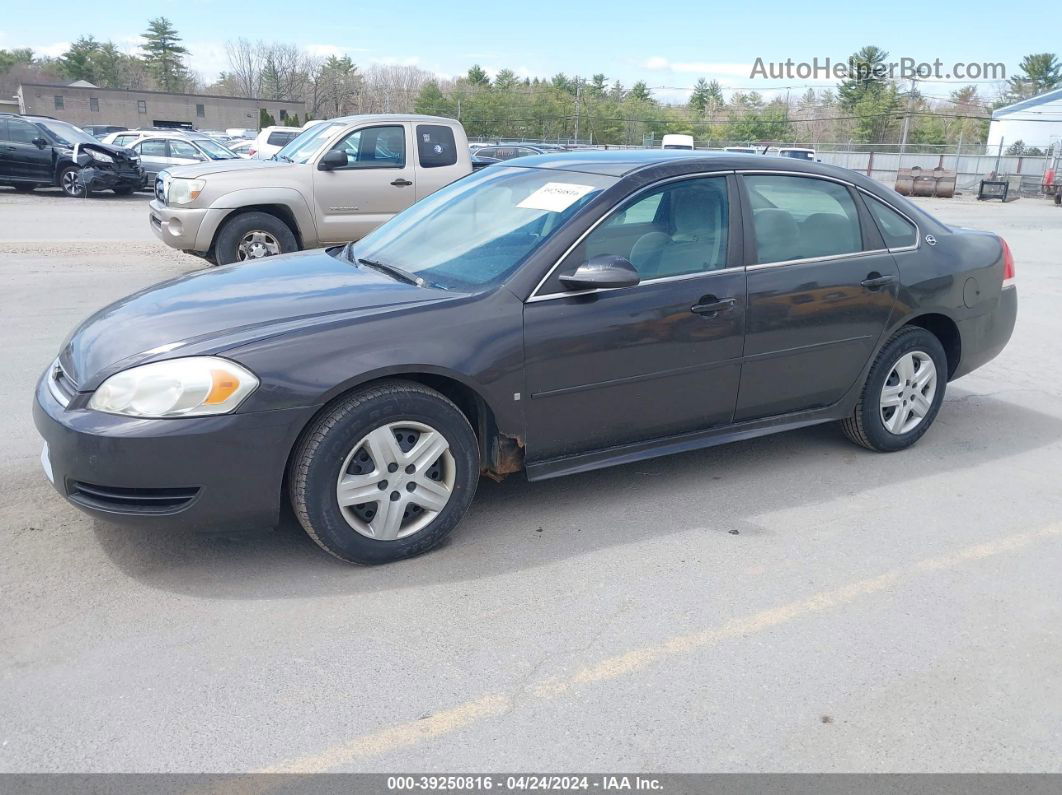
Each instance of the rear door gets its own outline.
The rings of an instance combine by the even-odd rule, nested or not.
[[[326,244],[358,240],[414,202],[416,198],[415,148],[412,144],[411,124],[382,124],[355,129],[339,140],[329,151],[342,151],[346,156],[348,165],[326,171],[313,169],[314,195],[321,242]]]
[[[746,239],[752,251],[747,270],[748,318],[743,365],[735,421],[747,420],[832,405],[855,383],[893,313],[898,283],[898,270],[860,198],[848,184],[824,178],[773,173],[746,173],[741,177],[744,193],[743,207],[752,233]]]
[[[140,155],[141,163],[149,183],[157,176],[160,171],[172,165],[177,165],[177,161],[170,158],[166,139],[158,138],[147,138],[134,143],[131,148]]]

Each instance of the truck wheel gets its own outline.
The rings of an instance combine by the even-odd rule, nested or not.
[[[345,561],[366,564],[390,562],[425,552],[438,544],[461,521],[471,502],[480,476],[477,438],[465,415],[447,397],[419,383],[395,380],[362,388],[338,400],[308,428],[294,452],[288,478],[290,501],[300,522],[312,539],[329,553]]]
[[[219,265],[223,265],[292,252],[298,250],[296,239],[290,228],[282,221],[275,216],[262,212],[247,212],[238,215],[226,222],[219,233],[215,247],[215,255]]]
[[[59,177],[59,184],[64,194],[70,197],[79,198],[86,198],[89,194],[89,192],[79,179],[80,169],[76,166],[68,166],[61,171]]]
[[[882,348],[870,370],[860,398],[851,417],[841,421],[843,431],[850,441],[877,452],[892,452],[908,448],[923,436],[933,422],[943,401],[948,372],[946,355],[938,338],[924,328],[908,326],[899,330]]]

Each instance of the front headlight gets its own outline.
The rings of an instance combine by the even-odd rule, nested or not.
[[[186,204],[191,202],[198,198],[205,186],[205,180],[197,179],[171,178],[168,189],[167,196],[167,202],[171,204]]]
[[[85,151],[93,160],[104,163],[113,164],[115,159],[110,155],[95,149],[86,149]]]
[[[254,374],[234,362],[216,357],[187,357],[158,362],[134,367],[111,376],[92,395],[87,407],[98,411],[135,417],[156,418],[207,416],[232,412],[260,383]]]

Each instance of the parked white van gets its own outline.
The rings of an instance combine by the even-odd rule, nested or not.
[[[665,134],[661,140],[661,149],[694,150],[694,139],[692,135],[680,134]]]

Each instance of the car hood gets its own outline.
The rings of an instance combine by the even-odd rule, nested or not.
[[[300,166],[302,164],[294,164],[283,161],[238,158],[229,160],[211,161],[167,168],[171,175],[182,178],[194,178],[234,171],[240,171],[272,169],[275,175],[280,170],[289,170]]]
[[[399,311],[433,302],[455,300],[464,294],[398,282],[386,274],[351,264],[346,258],[316,250],[202,271],[155,285],[118,301],[91,316],[72,332],[61,350],[60,363],[81,392],[95,389],[108,375],[145,362],[186,356],[216,354],[245,343],[285,333],[307,333],[320,326],[349,322],[362,317]]]

